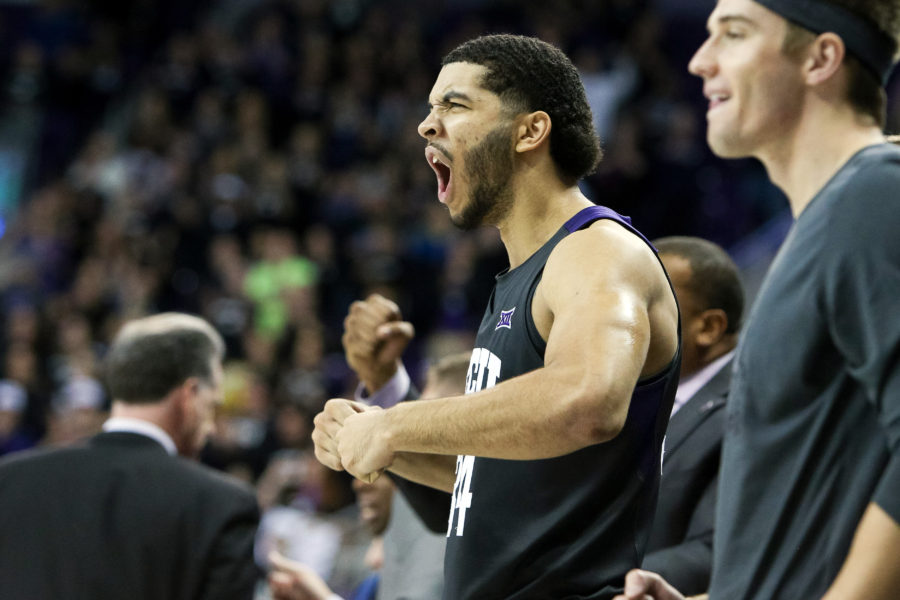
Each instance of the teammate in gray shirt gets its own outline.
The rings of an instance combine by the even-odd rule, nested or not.
[[[763,285],[739,346],[729,400],[719,488],[710,597],[716,600],[765,599],[896,599],[900,594],[900,333],[900,149],[884,142],[884,83],[895,59],[900,31],[900,0],[719,0],[708,22],[709,37],[690,62],[689,71],[703,78],[705,96],[709,99],[708,142],[720,157],[756,156],[765,166],[773,182],[786,192],[796,221]],[[620,598],[670,600],[683,597],[654,573],[632,571]]]

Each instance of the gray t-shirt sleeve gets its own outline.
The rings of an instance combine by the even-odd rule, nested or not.
[[[821,240],[825,254],[824,306],[831,329],[831,337],[844,358],[847,370],[862,386],[868,399],[875,407],[888,444],[890,458],[872,499],[900,524],[900,195],[900,169],[879,169],[875,166],[861,171],[846,188],[847,197],[841,201],[849,210],[835,212]]]

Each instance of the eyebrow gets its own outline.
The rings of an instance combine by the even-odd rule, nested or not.
[[[450,90],[445,93],[437,103],[438,104],[444,104],[448,103],[452,100],[457,100],[457,99],[469,102],[472,102],[471,98],[467,95],[461,92]],[[429,102],[428,106],[431,107],[433,103]]]
[[[719,17],[715,20],[714,24],[719,25],[726,25],[737,22],[754,28],[758,28],[758,24],[747,17],[740,15],[730,15],[726,14]],[[707,25],[707,31],[712,31],[713,22]]]

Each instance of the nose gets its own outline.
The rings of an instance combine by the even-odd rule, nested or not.
[[[441,129],[439,119],[435,116],[433,111],[430,111],[423,121],[418,126],[417,130],[420,136],[428,140],[438,135]]]
[[[711,48],[711,42],[708,38],[699,49],[695,52],[688,65],[688,71],[692,74],[704,78],[712,76],[715,71],[715,61],[713,60]]]

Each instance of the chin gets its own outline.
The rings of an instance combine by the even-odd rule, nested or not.
[[[744,158],[752,155],[752,153],[741,141],[728,136],[716,135],[710,132],[707,136],[707,141],[710,148],[713,153],[720,158],[731,159]]]
[[[455,213],[451,212],[450,215],[451,222],[459,229],[465,231],[470,231],[479,228],[482,224],[480,220],[475,218],[470,214],[464,211]]]

